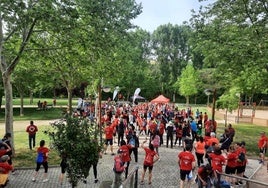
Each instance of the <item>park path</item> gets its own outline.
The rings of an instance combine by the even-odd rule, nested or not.
[[[30,120],[28,121],[29,120],[25,121],[27,120],[23,120],[19,121],[14,121],[13,124],[13,130],[15,131],[19,131],[26,130],[26,127],[30,124]],[[53,122],[57,120],[34,120],[34,124],[38,126],[43,125],[51,125],[49,124]],[[5,124],[6,123],[2,122],[0,124],[0,134],[1,132],[3,136],[5,133]]]

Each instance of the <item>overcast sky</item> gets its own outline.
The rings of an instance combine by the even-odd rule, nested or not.
[[[168,24],[168,23],[181,25],[184,21],[188,21],[191,17],[191,9],[198,10],[201,3],[196,0],[136,0],[137,3],[142,3],[143,11],[133,22],[136,25],[140,26],[141,28],[146,30],[152,32],[159,26],[164,24]],[[204,1],[202,4],[204,5]]]

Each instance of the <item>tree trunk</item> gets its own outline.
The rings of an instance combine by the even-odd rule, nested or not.
[[[66,88],[67,89],[68,99],[68,112],[70,116],[72,113],[72,89]]]
[[[215,118],[215,112],[216,98],[216,89],[214,89],[213,93],[213,97],[212,110],[212,122],[214,122]]]
[[[11,133],[11,140],[13,152],[15,154],[14,142],[13,125],[13,99],[12,88],[11,79],[11,75],[6,72],[3,75],[2,73],[2,77],[5,90],[5,102],[6,100],[5,107],[5,132],[7,133]]]
[[[23,116],[24,115],[23,112],[24,101],[23,98],[24,98],[23,93],[20,93],[20,116]]]
[[[30,105],[33,105],[33,91],[31,89],[30,94]]]
[[[189,106],[189,96],[186,96],[186,106]]]

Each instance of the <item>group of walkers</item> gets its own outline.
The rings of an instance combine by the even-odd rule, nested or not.
[[[135,162],[138,162],[137,157],[137,153],[139,145],[139,138],[136,134],[145,135],[145,140],[141,145],[145,152],[145,157],[143,163],[143,170],[140,184],[144,184],[145,173],[149,168],[148,184],[152,184],[152,171],[154,162],[160,159],[159,147],[164,145],[163,136],[166,132],[166,148],[172,148],[178,145],[182,150],[178,155],[178,162],[180,171],[181,187],[185,186],[188,180],[194,180],[188,177],[193,170],[198,174],[196,180],[200,187],[211,187],[212,184],[219,188],[222,183],[220,173],[223,173],[223,168],[226,164],[225,173],[243,177],[246,165],[246,155],[245,142],[237,143],[233,143],[233,138],[236,132],[230,123],[219,140],[216,136],[217,130],[217,125],[216,121],[209,120],[206,113],[203,114],[197,110],[195,116],[189,107],[187,110],[176,110],[174,106],[164,105],[154,105],[150,106],[148,105],[135,106],[134,108],[126,107],[120,107],[114,112],[107,110],[102,119],[102,123],[106,125],[104,131],[106,136],[105,149],[105,154],[107,154],[107,147],[110,146],[112,155],[116,155],[113,151],[113,141],[118,142],[119,149],[115,161],[122,156],[124,169],[120,172],[114,170],[115,174],[119,174],[124,171],[127,179],[131,153],[134,149]],[[242,184],[241,180],[225,178],[231,184]],[[115,185],[118,185],[119,177],[121,176],[116,175]],[[147,142],[148,147],[143,146]],[[131,140],[135,138],[135,142]]]
[[[199,187],[219,187],[224,183],[238,185],[244,183],[238,178],[222,178],[221,173],[245,177],[244,173],[246,168],[247,160],[246,153],[245,142],[234,142],[235,131],[230,123],[219,138],[217,130],[217,122],[209,119],[207,114],[197,111],[195,113],[189,108],[179,110],[172,105],[164,104],[155,104],[145,103],[132,107],[128,105],[114,106],[107,105],[103,106],[105,111],[101,119],[105,136],[104,150],[100,153],[107,155],[109,152],[114,158],[113,170],[115,175],[113,183],[113,187],[119,187],[123,179],[123,173],[125,180],[128,176],[132,153],[135,164],[138,164],[138,156],[139,148],[144,149],[145,156],[143,160],[143,170],[141,175],[140,184],[145,184],[145,177],[148,170],[148,184],[152,184],[153,176],[153,166],[160,158],[165,153],[161,153],[161,147],[172,148],[176,147],[179,148],[177,157],[180,176],[180,187],[190,187],[192,181],[196,181]],[[37,149],[37,153],[44,153],[42,161],[36,161],[36,168],[32,181],[35,181],[39,170],[42,164],[45,170],[43,182],[48,181],[47,175],[48,167],[47,161],[49,150],[45,145],[45,141],[41,140],[40,145]],[[29,135],[29,149],[35,148],[35,135],[38,129],[31,120],[29,127],[27,126],[26,131]],[[267,138],[263,132],[258,144],[260,151],[260,163],[263,163],[267,144]],[[62,154],[60,181],[62,183],[67,163],[66,158]],[[12,165],[11,156],[2,155],[1,160],[6,162]],[[98,182],[97,175],[97,163],[94,167],[95,184]],[[6,152],[11,151],[6,140],[0,144],[5,145]],[[5,135],[7,141],[11,135]],[[196,173],[196,178],[192,175]],[[116,152],[114,145],[116,143]]]

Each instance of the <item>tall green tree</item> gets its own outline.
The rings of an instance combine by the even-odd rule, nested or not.
[[[200,85],[199,81],[200,81],[198,72],[195,70],[192,64],[188,64],[182,71],[180,78],[179,76],[173,87],[181,94],[179,95],[185,96],[186,100],[186,105],[189,105],[189,97],[194,95],[198,93],[198,86]]]
[[[193,42],[194,51],[204,55],[204,68],[215,68],[216,74],[221,82],[223,87],[227,90],[234,87],[239,86],[242,93],[251,97],[256,93],[266,93],[265,83],[267,82],[267,63],[265,59],[267,58],[267,13],[267,5],[264,1],[242,0],[233,1],[229,0],[218,0],[206,9],[201,10],[198,14],[194,15],[193,14],[192,23],[194,30],[193,40],[195,44]]]
[[[187,63],[190,59],[190,53],[188,43],[188,41],[191,31],[190,27],[186,25],[179,26],[177,25],[168,24],[166,25],[161,25],[154,31],[152,35],[153,55],[156,61],[160,66],[160,75],[158,75],[160,78],[160,83],[163,87],[161,91],[163,92],[174,93],[170,89],[175,82],[178,76],[180,75],[183,68],[186,67]]]

